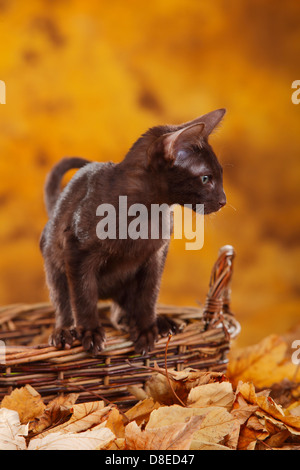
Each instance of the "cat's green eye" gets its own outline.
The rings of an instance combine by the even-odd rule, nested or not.
[[[203,184],[204,184],[208,183],[209,179],[210,179],[208,175],[203,175],[205,176],[201,176],[201,180]]]

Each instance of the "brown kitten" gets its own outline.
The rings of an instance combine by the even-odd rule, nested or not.
[[[142,135],[119,164],[90,162],[81,158],[62,159],[49,174],[45,187],[45,198],[49,219],[42,234],[40,244],[45,263],[46,276],[52,302],[56,310],[56,326],[50,338],[50,344],[59,347],[70,347],[75,337],[80,339],[84,348],[95,355],[103,348],[105,337],[103,328],[99,322],[97,310],[97,299],[113,299],[113,323],[127,329],[138,353],[151,350],[159,334],[164,335],[176,331],[176,324],[169,319],[157,316],[155,309],[163,270],[170,240],[163,237],[161,229],[158,238],[113,238],[99,239],[97,228],[99,221],[99,205],[108,204],[116,209],[116,233],[124,229],[119,212],[120,196],[127,196],[127,207],[140,203],[150,210],[153,204],[165,204],[169,209],[164,216],[170,217],[172,204],[191,204],[195,211],[197,204],[204,204],[204,214],[219,210],[226,202],[222,179],[222,168],[207,140],[209,135],[222,119],[226,110],[220,109],[178,126],[160,126],[152,128]],[[61,193],[60,186],[63,174],[71,168],[80,168]],[[134,218],[129,215],[127,224]],[[162,223],[162,216],[159,220],[159,230]]]

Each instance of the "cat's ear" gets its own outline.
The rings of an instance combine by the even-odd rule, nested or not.
[[[163,146],[164,144],[164,153],[165,157],[172,165],[175,161],[176,155],[180,149],[181,150],[189,146],[194,143],[197,143],[205,130],[205,123],[195,123],[185,128],[164,135]]]
[[[178,151],[190,146],[193,142],[198,143],[205,128],[205,123],[196,123],[188,127],[184,127],[180,129],[162,135],[152,143],[148,151],[149,163],[153,166],[159,166],[164,165],[173,166],[174,162],[175,162]]]
[[[194,124],[200,123],[204,123],[205,127],[205,129],[203,133],[203,137],[208,137],[211,133],[218,125],[221,121],[226,112],[226,109],[222,108],[208,113],[195,119],[184,124],[182,125],[185,127],[189,127]]]

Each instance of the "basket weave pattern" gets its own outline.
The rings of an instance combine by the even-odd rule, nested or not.
[[[196,307],[181,307],[158,305],[157,314],[167,315],[180,324],[181,330],[169,340],[161,337],[156,343],[154,350],[144,356],[137,355],[127,333],[114,330],[109,321],[110,303],[99,303],[98,307],[99,315],[106,331],[106,347],[97,358],[89,356],[78,342],[70,350],[58,350],[45,344],[47,336],[54,325],[54,310],[50,303],[27,305],[12,305],[0,309],[0,340],[5,342],[5,360],[0,366],[0,399],[17,387],[29,384],[39,392],[46,402],[61,393],[80,392],[78,402],[105,398],[125,408],[131,406],[136,400],[128,390],[128,386],[133,385],[142,386],[151,374],[150,368],[156,364],[161,368],[165,368],[165,360],[168,369],[182,370],[187,367],[198,369],[225,372],[230,341],[240,332],[240,326],[229,309],[230,292],[229,285],[231,277],[234,253],[232,247],[223,247],[220,251],[219,257],[213,269],[208,293],[204,309]],[[167,341],[168,349],[166,354]]]

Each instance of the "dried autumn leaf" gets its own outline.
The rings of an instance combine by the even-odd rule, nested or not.
[[[24,436],[27,436],[28,432],[28,425],[21,425],[19,417],[18,412],[14,410],[4,408],[0,408],[0,450],[22,450],[26,449],[26,444]]]
[[[194,433],[191,445],[191,449],[196,449],[201,448],[202,444],[221,444],[226,435],[230,433],[234,429],[236,421],[235,419],[225,408],[214,406],[203,408],[198,408],[194,407],[188,408],[184,408],[177,405],[173,405],[168,407],[162,407],[152,412],[148,423],[145,429],[157,429],[161,426],[165,426],[169,424],[183,423],[192,416],[202,416],[203,418],[198,429]]]
[[[197,386],[227,380],[223,374],[216,372],[205,372],[188,368],[181,371],[174,371],[172,370],[168,371],[169,377],[167,378],[165,374],[159,373],[153,373],[151,377],[145,382],[145,391],[149,397],[151,397],[158,402],[165,405],[170,405],[178,403],[176,396],[182,401],[185,402],[190,391],[192,389]],[[170,383],[171,381],[172,389]],[[176,397],[174,394],[175,391]]]
[[[193,407],[221,406],[227,409],[227,410],[231,410],[235,397],[232,387],[231,383],[227,382],[216,382],[197,386],[191,389],[188,396],[187,402],[188,406]]]
[[[258,405],[252,405],[248,404],[246,400],[244,398],[240,393],[236,393],[236,398],[231,411],[231,415],[238,421],[240,425],[244,424],[250,417],[258,409]]]
[[[74,404],[78,398],[78,394],[73,393],[66,396],[57,396],[54,400],[50,401],[45,409],[43,414],[33,422],[31,423],[30,427],[30,431],[34,433],[39,433],[43,431],[50,426],[54,426],[58,424],[67,417],[71,413],[70,409]]]
[[[139,402],[126,412],[125,414],[129,421],[136,421],[138,425],[139,424],[144,421],[149,419],[150,414],[153,410],[158,409],[160,405],[151,398],[148,398],[144,400]]]
[[[116,438],[114,441],[104,447],[101,448],[104,450],[125,450],[126,448],[125,442],[125,438]],[[98,448],[95,449],[98,450]]]
[[[286,416],[282,408],[278,405],[269,397],[268,398],[262,397],[258,397],[258,404],[261,410],[258,410],[256,413],[261,416],[266,420],[273,423],[278,427],[285,428],[292,434],[296,435],[300,435],[300,417],[290,415]]]
[[[101,449],[112,443],[115,437],[111,430],[107,428],[102,428],[95,430],[89,430],[84,432],[76,433],[55,432],[47,435],[42,438],[38,437],[38,438],[31,439],[27,450],[88,450]]]
[[[254,450],[256,446],[257,442],[260,442],[266,439],[269,435],[269,433],[256,416],[251,416],[247,422],[247,425],[242,425],[240,431],[237,449],[240,450]]]
[[[295,416],[285,413],[283,408],[275,402],[272,398],[268,396],[268,391],[263,391],[256,394],[254,386],[252,383],[240,383],[238,387],[239,393],[249,402],[259,407],[259,409],[256,413],[260,412],[265,418],[270,420],[274,419],[278,424],[278,422],[282,423],[295,434],[300,434],[300,416]]]
[[[66,422],[60,425],[54,427],[46,431],[39,435],[40,438],[45,437],[47,434],[57,432],[69,433],[80,432],[85,431],[92,427],[97,425],[104,421],[107,417],[112,407],[110,406],[104,407],[104,401],[98,401],[96,402],[90,402],[86,403],[76,404],[70,408],[72,415],[70,419]]]
[[[194,432],[198,429],[200,424],[203,419],[203,416],[193,416],[185,423],[176,423],[158,428],[141,430],[141,428],[134,421],[128,424],[125,429],[125,436],[126,448],[129,450],[189,450]]]
[[[227,375],[234,386],[236,386],[240,380],[245,382],[250,381],[254,383],[256,387],[260,388],[269,387],[275,383],[280,382],[285,378],[299,382],[300,378],[300,369],[295,379],[296,366],[286,358],[286,353],[288,346],[286,342],[280,337],[275,335],[271,335],[263,339],[260,343],[241,349],[231,350],[229,354],[229,362],[227,370]]]
[[[101,426],[105,427],[111,430],[117,438],[124,438],[125,434],[125,428],[122,415],[120,413],[118,409],[114,408],[109,412],[108,419],[101,424],[96,427],[99,428]]]
[[[18,388],[14,389],[11,394],[4,397],[1,403],[1,408],[5,408],[17,411],[19,415],[20,421],[22,424],[26,424],[30,421],[42,415],[46,406],[43,402],[41,396],[34,388],[29,385],[24,386],[26,387]]]

